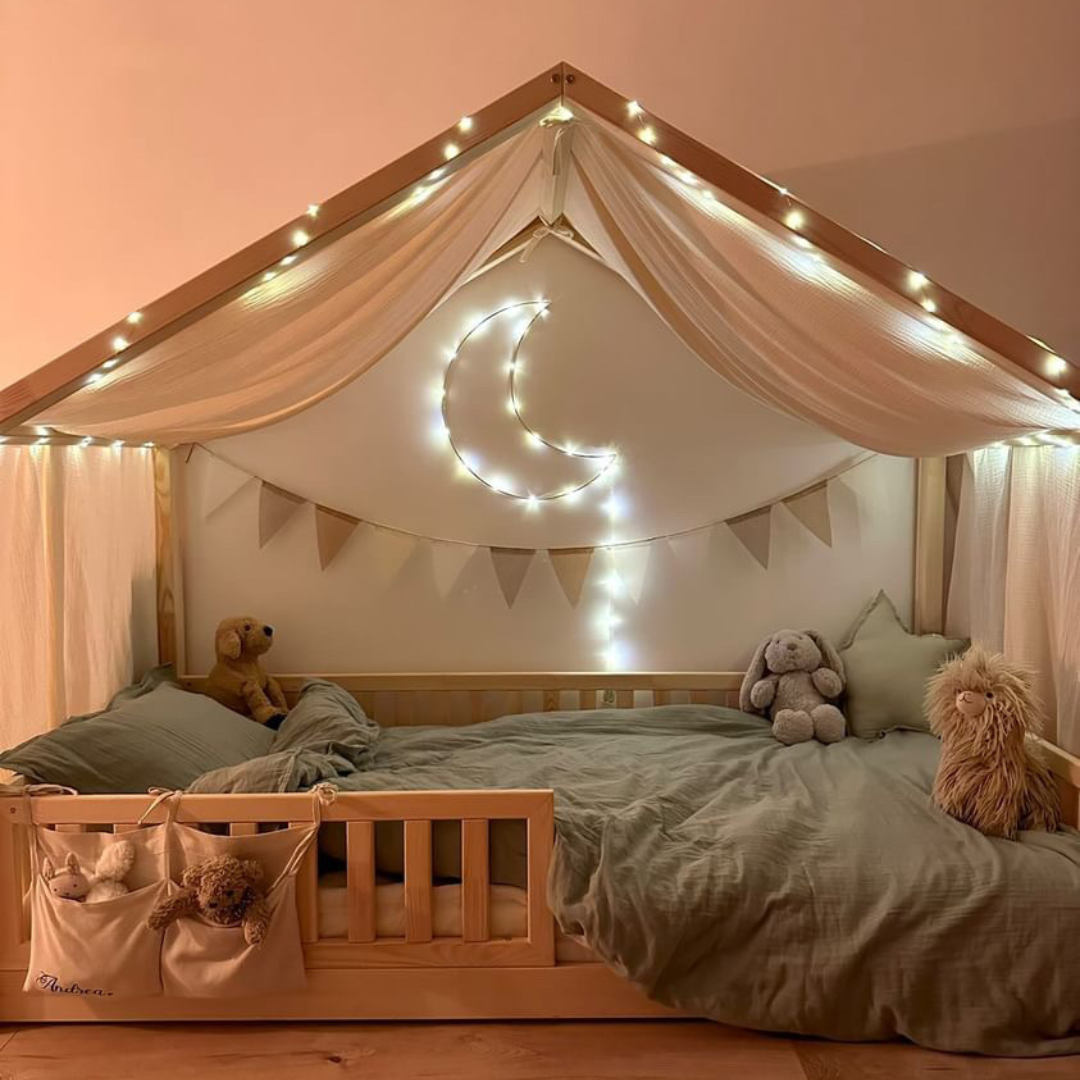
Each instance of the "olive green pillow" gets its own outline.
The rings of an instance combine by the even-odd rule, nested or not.
[[[945,660],[966,650],[970,642],[964,639],[950,639],[936,634],[914,635],[907,630],[888,596],[882,590],[864,609],[840,646],[846,677],[844,710],[850,734],[867,739],[897,729],[929,731],[924,711],[925,684]]]
[[[184,789],[205,771],[241,763],[269,752],[274,732],[203,695],[187,692],[167,679],[167,673],[160,669],[148,674],[139,684],[120,691],[104,711],[70,719],[59,727],[0,754],[0,767],[25,776],[32,782],[66,785],[86,794],[145,793],[150,787]]]

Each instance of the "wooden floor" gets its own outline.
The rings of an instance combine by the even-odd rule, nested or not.
[[[751,1080],[1054,1080],[1080,1077],[1080,1057],[1034,1060],[989,1059],[941,1054],[902,1044],[838,1044],[755,1034],[704,1022],[556,1022],[421,1024],[296,1024],[50,1025],[0,1028],[0,1080],[174,1080],[282,1078],[364,1077],[368,1080],[646,1080],[716,1080],[723,1077]]]

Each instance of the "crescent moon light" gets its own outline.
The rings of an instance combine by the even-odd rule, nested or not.
[[[508,303],[487,315],[473,326],[450,353],[442,385],[441,402],[443,432],[462,469],[490,490],[525,503],[532,508],[540,503],[571,498],[617,468],[618,452],[611,450],[583,450],[573,446],[562,445],[544,436],[528,423],[522,414],[516,391],[516,381],[520,350],[532,327],[550,311],[550,302],[546,300]],[[450,425],[448,409],[449,388],[464,347],[474,337],[483,332],[491,321],[512,311],[532,312],[520,325],[507,367],[509,378],[507,408],[514,415],[532,445],[569,457],[595,460],[599,466],[587,479],[575,485],[539,493],[519,489],[501,480],[483,475],[477,465],[457,444]]]

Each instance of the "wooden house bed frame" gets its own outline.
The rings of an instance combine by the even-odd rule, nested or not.
[[[319,936],[317,857],[310,853],[300,870],[297,904],[308,978],[304,993],[216,999],[151,998],[114,1002],[23,993],[30,929],[24,901],[29,880],[29,828],[36,824],[64,831],[133,830],[152,800],[143,795],[0,796],[0,1020],[460,1019],[652,1017],[675,1016],[583,951],[572,961],[558,959],[559,936],[546,900],[546,880],[555,840],[552,791],[342,792],[322,816],[346,828],[348,933],[344,939]],[[0,392],[0,433],[14,443],[37,441],[39,433],[26,425],[45,408],[76,391],[113,351],[110,342],[120,332],[129,340],[125,361],[226,302],[294,250],[293,233],[302,224],[314,249],[370,219],[436,168],[456,169],[556,104],[583,106],[620,128],[639,135],[639,106],[562,62],[473,115],[472,132],[446,131],[321,205],[317,217],[290,222],[143,309],[138,326],[112,326]],[[736,704],[740,672],[676,673],[374,674],[326,675],[354,694],[369,716],[382,724],[472,723],[515,712],[682,703]],[[806,220],[800,231],[820,249],[908,299],[909,266],[649,113],[648,121],[668,156],[756,211],[779,222],[796,207]],[[914,586],[915,632],[942,630],[949,523],[945,458],[918,462]],[[179,523],[173,508],[176,451],[155,449],[158,641],[160,658],[185,672]],[[503,818],[527,824],[526,934],[518,938],[494,938],[491,933],[488,852],[489,823]],[[307,794],[186,795],[177,820],[248,835],[270,826],[311,820],[311,800]],[[1044,347],[935,283],[938,316],[1040,379],[1046,379]],[[460,821],[462,842],[461,935],[452,939],[433,937],[432,822]],[[405,935],[381,939],[376,932],[375,824],[403,821]],[[1071,825],[1080,818],[1080,759],[1046,743]],[[1067,364],[1052,385],[1080,395],[1080,370]],[[280,677],[288,696],[296,697],[302,677]],[[447,137],[461,147],[453,162],[444,160]],[[72,443],[79,437],[52,430],[50,443]],[[183,683],[197,690],[203,679],[191,675]],[[147,823],[165,819],[159,806]],[[526,243],[532,226],[513,243]]]

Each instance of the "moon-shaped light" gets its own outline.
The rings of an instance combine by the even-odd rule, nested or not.
[[[527,422],[522,414],[516,393],[516,377],[520,350],[531,329],[539,319],[547,314],[551,305],[547,300],[510,303],[495,310],[475,324],[466,334],[450,354],[442,388],[441,409],[445,435],[454,454],[463,469],[490,490],[532,505],[542,502],[572,497],[598,480],[612,469],[618,458],[617,452],[610,450],[585,450],[559,444],[547,438]],[[464,347],[473,336],[481,332],[490,321],[509,312],[518,310],[532,312],[518,334],[508,363],[509,377],[508,406],[529,439],[535,445],[568,457],[596,460],[601,465],[591,476],[576,485],[539,493],[517,490],[483,475],[469,457],[461,451],[456,442],[449,421],[448,409],[449,387]]]

